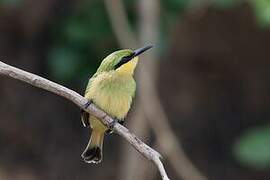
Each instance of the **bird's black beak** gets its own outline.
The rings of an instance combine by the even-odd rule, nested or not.
[[[115,67],[115,69],[116,69],[122,65],[128,62],[134,58],[134,57],[138,56],[144,52],[152,48],[154,46],[152,45],[149,45],[145,46],[141,48],[134,50],[132,54],[128,56],[123,57],[120,61]]]
[[[133,58],[134,57],[135,57],[150,49],[154,46],[152,45],[149,45],[145,46],[136,50],[134,50]]]

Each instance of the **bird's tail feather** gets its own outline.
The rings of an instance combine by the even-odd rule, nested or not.
[[[104,135],[105,132],[97,130],[98,129],[93,129],[91,136],[91,137],[88,144],[86,148],[82,154],[82,157],[85,162],[90,163],[100,163],[102,160],[102,151]]]

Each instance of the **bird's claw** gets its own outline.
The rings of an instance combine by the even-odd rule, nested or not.
[[[113,121],[109,123],[108,127],[109,125],[109,129],[105,132],[109,134],[113,133],[113,131],[115,124],[119,121],[117,119],[113,119]]]
[[[124,120],[120,120],[122,121],[118,121],[119,124],[124,125]]]
[[[87,109],[93,102],[94,101],[91,100],[87,101],[88,102],[84,105],[84,109]]]

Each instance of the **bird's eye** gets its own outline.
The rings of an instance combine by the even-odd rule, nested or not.
[[[115,65],[114,69],[116,69],[123,65],[124,64],[128,62],[132,59],[134,58],[134,53],[131,53],[133,54],[124,57]]]

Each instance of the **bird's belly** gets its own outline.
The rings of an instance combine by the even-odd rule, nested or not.
[[[110,75],[107,75],[102,78],[101,77],[94,80],[92,82],[90,87],[85,95],[87,99],[91,100],[109,115],[114,118],[116,118],[120,120],[123,120],[126,116],[130,108],[135,91],[136,87],[136,84],[132,76],[126,75],[124,75],[114,74],[114,76]],[[100,127],[100,126],[99,122],[95,123],[97,121],[92,121],[90,126],[96,126]]]
[[[92,99],[94,103],[98,105],[101,109],[108,113],[109,115],[118,119],[124,119],[128,112],[130,108],[132,101],[132,96],[131,94],[129,95],[125,93],[117,92],[112,92],[104,91],[100,90],[97,94],[94,95]]]

